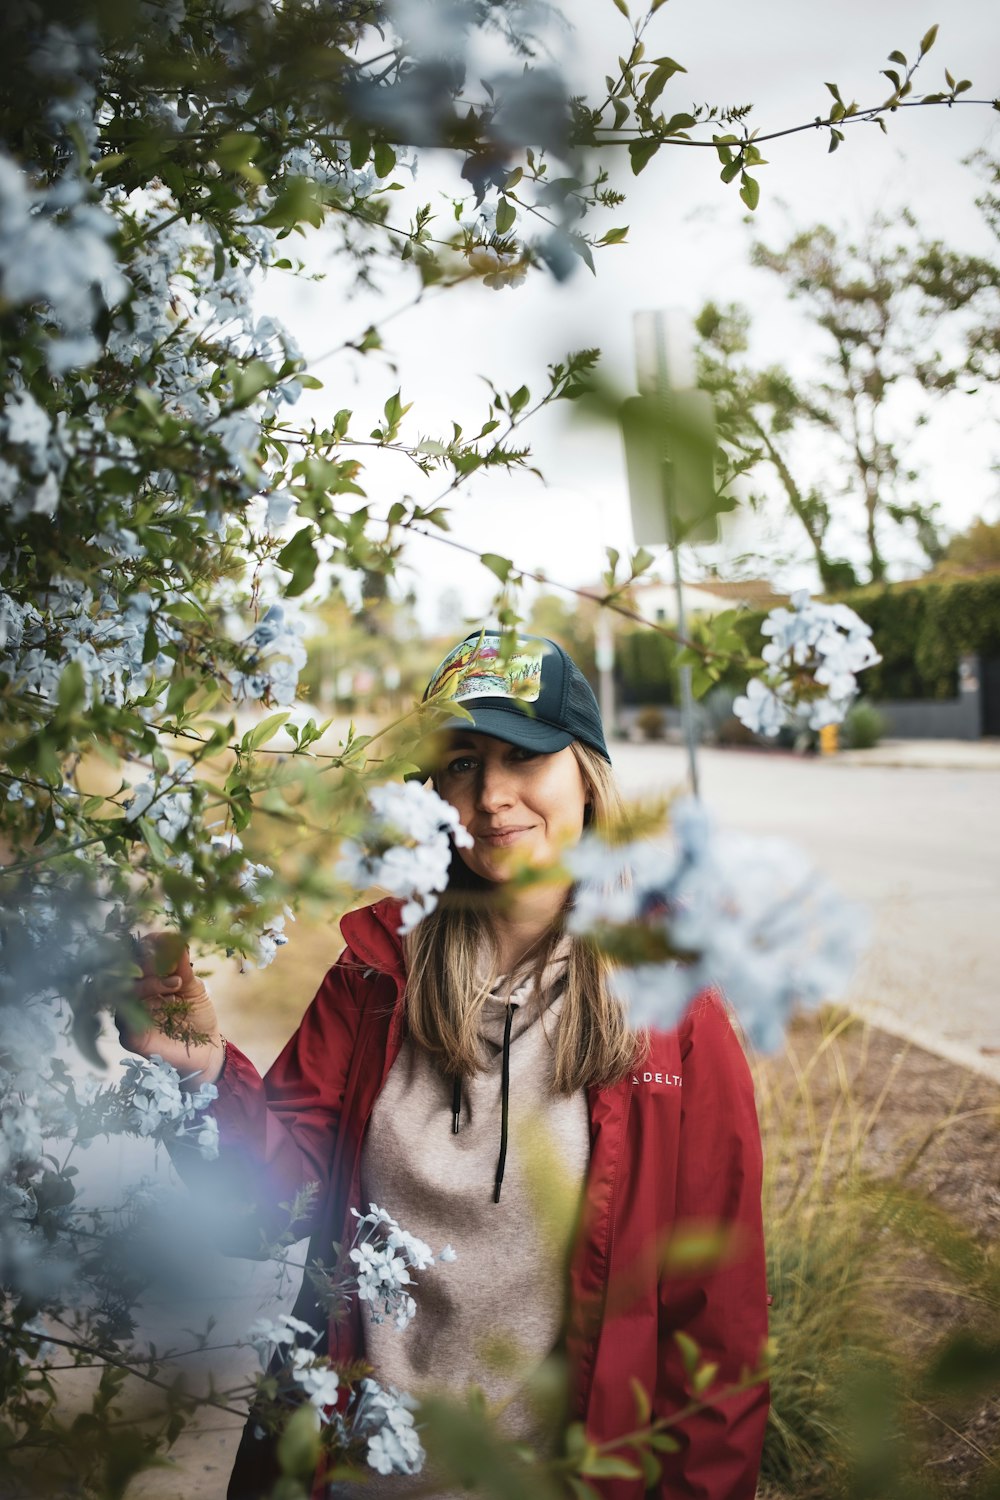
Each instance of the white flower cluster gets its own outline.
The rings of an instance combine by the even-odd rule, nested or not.
[[[335,1424],[345,1444],[359,1439],[367,1444],[367,1462],[381,1473],[415,1474],[422,1468],[425,1456],[417,1434],[412,1413],[416,1402],[391,1386],[386,1391],[372,1378],[363,1378],[356,1392],[352,1392],[344,1412],[334,1410],[341,1392],[338,1372],[312,1348],[321,1336],[310,1325],[285,1312],[275,1320],[258,1318],[248,1331],[248,1340],[258,1351],[262,1367],[266,1370],[273,1347],[288,1348],[283,1364],[293,1383],[304,1392],[323,1424]],[[296,1342],[300,1337],[308,1340],[309,1348]]]
[[[172,844],[190,828],[194,817],[195,788],[188,775],[191,769],[191,761],[180,760],[161,780],[148,780],[135,787],[124,806],[125,821],[132,822],[146,817],[164,843]]]
[[[801,852],[783,840],[716,830],[702,804],[692,798],[671,808],[675,842],[642,842],[612,847],[590,836],[565,857],[578,882],[568,926],[572,932],[605,941],[613,951],[616,939],[632,937],[657,951],[657,960],[614,968],[611,982],[636,1027],[673,1028],[696,995],[714,986],[722,991],[754,1046],[769,1051],[779,1047],[786,1022],[794,1006],[814,1007],[844,992],[864,947],[867,926],[863,911],[843,899],[809,864]]]
[[[216,1159],[219,1151],[219,1131],[215,1118],[204,1113],[219,1095],[215,1084],[203,1083],[194,1091],[184,1089],[178,1070],[154,1053],[148,1060],[132,1056],[122,1064],[125,1076],[120,1085],[116,1105],[121,1112],[125,1126],[143,1136],[171,1142],[181,1140],[194,1145],[206,1160]]]
[[[280,947],[287,945],[288,938],[284,930],[286,920],[295,920],[292,911],[286,906],[282,912],[272,915],[253,936],[257,951],[256,968],[263,969],[270,965]],[[251,900],[258,898],[260,881],[268,879],[274,874],[271,867],[246,859],[238,871],[236,881],[238,887]],[[211,840],[211,848],[225,854],[242,849],[242,843],[234,831],[225,834],[213,836]]]
[[[118,266],[111,241],[115,233],[115,221],[88,198],[82,181],[67,175],[47,188],[35,187],[23,170],[5,153],[0,150],[0,302],[25,309],[39,308],[42,318],[55,326],[56,334],[43,342],[49,371],[56,376],[97,359],[101,349],[93,328],[104,310],[123,300],[129,287]]]
[[[299,675],[307,660],[307,653],[302,638],[306,626],[301,619],[288,619],[282,606],[272,604],[248,638],[244,648],[248,654],[248,671],[232,671],[230,678],[234,701],[260,700],[266,697],[283,706],[295,704]]]
[[[475,243],[465,252],[470,268],[482,278],[484,285],[492,289],[516,288],[526,280],[527,264],[523,253],[511,250],[502,250],[489,243]]]
[[[63,670],[71,661],[79,664],[88,696],[98,690],[103,700],[120,706],[127,698],[142,695],[157,671],[168,676],[174,664],[161,649],[177,638],[179,632],[160,616],[149,593],[135,593],[123,601],[108,591],[97,600],[89,588],[77,579],[56,577],[45,594],[36,595],[36,602],[21,603],[0,588],[0,671],[24,688],[52,702],[56,697]],[[151,662],[143,662],[147,631],[152,624],[158,652]]]
[[[337,878],[361,891],[371,886],[379,886],[403,900],[400,933],[410,932],[437,906],[437,893],[446,889],[451,857],[451,840],[460,847],[471,847],[473,841],[460,822],[456,810],[432,789],[416,781],[378,786],[368,794],[372,817],[361,836],[344,842],[336,869]]]
[[[410,1396],[391,1386],[383,1389],[374,1379],[366,1378],[361,1383],[357,1404],[353,1414],[353,1435],[367,1439],[367,1463],[381,1475],[397,1474],[412,1475],[422,1471],[426,1456],[416,1429],[413,1414],[416,1404]]]
[[[336,1405],[339,1393],[339,1374],[326,1359],[316,1354],[313,1347],[304,1347],[296,1342],[299,1336],[308,1336],[311,1346],[318,1342],[319,1334],[310,1325],[288,1313],[283,1313],[275,1320],[258,1318],[248,1330],[247,1341],[257,1348],[262,1368],[266,1370],[272,1347],[288,1346],[286,1367],[292,1379],[319,1413],[321,1421],[329,1420],[326,1409]]]
[[[846,604],[813,602],[806,590],[791,595],[790,608],[779,606],[770,612],[760,629],[771,639],[761,652],[770,669],[763,678],[751,679],[745,695],[736,698],[732,709],[741,723],[756,733],[774,737],[785,724],[817,730],[843,721],[857,692],[856,673],[882,660],[871,641],[871,628]]]
[[[433,1267],[436,1257],[428,1245],[402,1228],[385,1210],[372,1203],[368,1214],[363,1215],[353,1208],[352,1213],[359,1221],[350,1257],[355,1266],[358,1299],[369,1304],[371,1321],[382,1324],[389,1315],[399,1331],[405,1329],[416,1314],[416,1303],[407,1288],[414,1284],[410,1270],[422,1271]],[[457,1258],[451,1246],[446,1246],[437,1258],[446,1264]]]
[[[13,385],[11,391],[0,409],[0,441],[7,456],[0,459],[0,505],[10,510],[14,521],[20,521],[31,515],[53,516],[58,504],[60,491],[60,479],[66,465],[65,442],[66,426],[64,413],[59,413],[59,423],[54,426],[47,412],[27,389]]]

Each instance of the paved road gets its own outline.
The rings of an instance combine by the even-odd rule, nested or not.
[[[850,757],[823,759],[768,753],[704,750],[699,756],[703,797],[723,822],[746,830],[775,833],[796,840],[843,891],[869,904],[874,920],[874,942],[848,999],[853,1008],[884,1027],[1000,1080],[1000,769],[953,769],[852,763]],[[622,744],[612,747],[617,772],[627,794],[663,792],[686,784],[686,759],[674,746]]]

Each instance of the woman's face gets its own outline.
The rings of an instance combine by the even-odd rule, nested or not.
[[[524,865],[540,867],[557,861],[562,849],[580,839],[589,797],[578,762],[571,747],[552,753],[534,752],[473,731],[455,730],[448,735],[436,780],[438,793],[457,809],[461,822],[474,841],[473,847],[459,849],[462,860],[473,872],[490,881],[502,882]]]

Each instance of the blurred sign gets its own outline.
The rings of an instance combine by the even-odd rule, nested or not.
[[[640,546],[675,545],[681,542],[710,543],[717,542],[719,533],[715,494],[715,423],[712,399],[707,392],[689,389],[672,391],[666,401],[657,395],[641,395],[623,402],[621,413],[635,543]]]

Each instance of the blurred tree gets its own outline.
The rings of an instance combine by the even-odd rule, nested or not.
[[[832,592],[857,583],[852,563],[828,555],[826,537],[831,517],[830,500],[814,485],[805,491],[795,475],[790,443],[797,426],[810,410],[810,403],[783,368],[773,366],[758,372],[738,359],[749,349],[750,313],[735,303],[724,309],[708,302],[695,322],[702,341],[702,384],[713,392],[723,455],[725,485],[750,472],[761,460],[770,465],[781,487],[791,513],[799,519],[806,533],[823,588]],[[817,409],[816,420],[821,422],[824,414]]]
[[[963,318],[966,354],[962,373],[979,381],[1000,382],[1000,268],[995,259],[950,251],[938,241],[925,247],[914,268],[918,285],[929,302]],[[976,201],[988,228],[996,240],[1000,242],[1000,159],[983,152],[971,159],[987,179],[985,190]]]
[[[843,241],[828,226],[818,225],[796,234],[782,249],[754,243],[752,263],[777,275],[827,344],[821,377],[803,382],[781,366],[758,368],[742,358],[749,348],[750,316],[744,307],[706,305],[699,318],[704,382],[716,395],[723,440],[729,451],[730,480],[763,460],[774,470],[791,512],[804,527],[824,589],[839,590],[858,582],[852,563],[831,553],[830,518],[846,515],[838,500],[860,497],[869,578],[880,582],[886,575],[885,543],[890,525],[908,528],[932,564],[943,555],[936,501],[927,496],[921,473],[906,461],[903,437],[928,421],[927,396],[956,392],[967,364],[959,330],[948,317],[958,302],[948,303],[941,278],[933,295],[929,265],[943,266],[948,258],[940,245],[921,240],[911,213],[876,216],[859,242]],[[815,481],[803,478],[798,439],[810,429],[821,434],[834,465]],[[986,262],[975,263],[985,280]]]
[[[982,517],[977,517],[968,528],[952,537],[944,551],[938,571],[952,571],[957,568],[981,571],[1000,568],[1000,520],[989,522]]]
[[[596,682],[597,676],[595,657],[595,633],[597,605],[579,597],[566,598],[553,593],[541,593],[533,600],[526,623],[529,632],[555,640],[567,650],[592,682]]]

